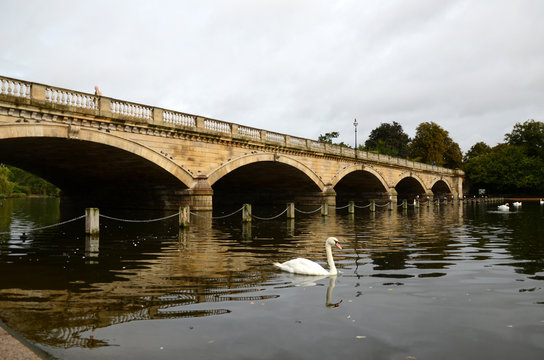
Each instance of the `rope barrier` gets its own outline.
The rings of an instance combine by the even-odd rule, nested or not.
[[[368,205],[362,206],[354,205],[355,208],[363,209],[371,206],[370,205],[369,203]]]
[[[171,218],[179,215],[180,213],[181,212],[177,212],[177,213],[160,218],[145,220],[137,220],[125,219],[117,218],[101,214],[99,214],[99,216],[107,219],[124,222],[137,223],[146,223],[159,221]]]
[[[217,216],[216,217],[210,216],[206,216],[191,212],[189,213],[192,215],[203,218],[208,219],[213,219],[211,220],[220,219],[226,218],[232,216],[237,213],[243,210],[243,205],[241,208],[227,215]]]
[[[335,207],[336,210],[339,210],[344,209],[350,206],[349,205],[348,203],[347,205],[340,207]]]
[[[272,220],[277,218],[286,213],[288,209],[287,208],[279,214],[275,216],[266,218],[259,217],[252,214],[251,217],[260,220]]]
[[[322,208],[322,206],[321,206],[315,210],[307,212],[300,210],[295,208],[295,211],[305,214],[312,214],[317,212],[321,210]]]
[[[385,207],[389,205],[389,202],[382,205],[378,204],[375,204],[376,207]]]
[[[53,227],[63,225],[80,219],[85,218],[85,215],[84,215],[68,220],[55,224],[45,226],[28,230],[26,231],[35,231]],[[11,234],[11,232],[0,232],[0,235]]]

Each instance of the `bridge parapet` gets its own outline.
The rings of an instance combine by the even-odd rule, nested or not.
[[[393,157],[386,155],[357,150],[345,146],[341,146],[264,130],[181,112],[160,108],[62,88],[0,76],[0,101],[10,103],[20,106],[24,110],[24,106],[39,106],[40,110],[68,112],[93,116],[95,122],[103,120],[113,122],[119,121],[124,124],[148,125],[165,129],[188,131],[215,136],[225,136],[235,139],[268,145],[285,147],[293,149],[359,161],[363,160],[371,162],[386,164],[448,175],[464,176],[463,172],[459,170],[454,170]]]

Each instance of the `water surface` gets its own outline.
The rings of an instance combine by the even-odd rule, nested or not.
[[[79,217],[84,212],[61,206],[57,199],[4,199],[0,211],[0,319],[35,344],[58,359],[172,359],[269,359],[360,358],[383,359],[511,359],[540,359],[544,350],[544,208],[536,202],[525,202],[521,209],[505,213],[496,211],[496,204],[471,204],[391,211],[381,208],[376,214],[360,208],[352,216],[344,209],[331,212],[330,216],[298,213],[295,221],[280,218],[243,225],[240,214],[218,220],[193,216],[191,228],[178,230],[176,217],[154,222],[136,223],[101,218],[100,239],[85,239],[83,219],[40,230],[31,230]],[[335,277],[302,277],[279,272],[271,263],[303,256],[325,265],[324,242],[328,236],[337,236],[344,249],[333,251],[340,274]],[[106,212],[102,213],[122,219],[156,219],[172,213],[142,212]],[[283,209],[253,207],[253,214],[269,218]],[[224,209],[225,215],[237,209]]]

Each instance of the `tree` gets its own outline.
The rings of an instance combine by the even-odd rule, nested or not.
[[[544,160],[540,158],[528,156],[526,150],[523,146],[517,146],[506,144],[499,144],[487,153],[473,158],[467,161],[465,165],[465,172],[468,179],[473,184],[475,188],[486,188],[489,192],[502,193],[531,194],[538,194],[544,191]]]
[[[0,197],[3,197],[10,196],[12,193],[14,185],[9,179],[9,174],[10,172],[8,168],[1,164],[0,165]]]
[[[333,131],[335,132],[331,132],[324,134],[326,135],[321,135],[318,137],[318,141],[321,142],[332,144],[334,142],[331,140],[338,138],[339,136],[339,132]]]
[[[8,170],[7,176],[9,181],[13,184],[12,192],[22,193],[28,195],[32,194],[47,195],[52,195],[56,196],[61,192],[58,188],[52,184],[41,178],[21,169],[11,166],[5,166]]]
[[[444,161],[443,165],[446,167],[455,169],[463,167],[462,166],[463,161],[462,157],[462,153],[459,145],[451,140],[447,144],[446,150],[443,156]]]
[[[334,131],[332,132],[327,133],[324,135],[320,134],[319,138],[318,136],[318,141],[321,142],[331,144],[333,144],[333,139],[335,139],[339,137],[339,132]],[[347,147],[349,146],[344,143],[345,142],[341,142],[337,144],[336,145]]]
[[[383,154],[405,158],[408,157],[408,147],[410,140],[409,136],[404,132],[401,125],[396,122],[391,123],[393,124],[383,123],[378,127],[371,131],[368,139],[366,140],[365,145],[366,150],[373,150]]]
[[[412,141],[409,148],[411,157],[415,160],[426,163],[433,163],[440,166],[446,166],[456,168],[461,166],[462,160],[462,154],[459,145],[449,137],[449,133],[434,122],[426,122],[420,124],[416,130],[416,135]]]
[[[511,133],[505,135],[505,139],[509,145],[522,146],[526,148],[528,156],[538,156],[544,158],[544,123],[529,119],[522,124],[516,123]]]
[[[485,143],[483,142],[479,142],[475,144],[474,144],[465,155],[463,159],[463,162],[467,162],[472,159],[486,154],[490,152],[492,148]]]

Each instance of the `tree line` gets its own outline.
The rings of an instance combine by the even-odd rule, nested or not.
[[[390,123],[383,123],[372,131],[363,145],[359,146],[359,150],[374,152],[453,169],[461,169],[465,171],[467,185],[470,194],[479,194],[483,188],[486,194],[507,195],[541,196],[544,192],[544,123],[530,119],[522,123],[516,123],[511,133],[504,134],[504,142],[492,147],[483,142],[476,143],[463,155],[459,145],[450,137],[448,132],[433,122],[424,122],[417,127],[415,136],[412,140],[404,131],[401,125],[396,122]],[[318,141],[330,143],[339,136],[338,131],[319,136]],[[340,146],[348,146],[340,142]]]

